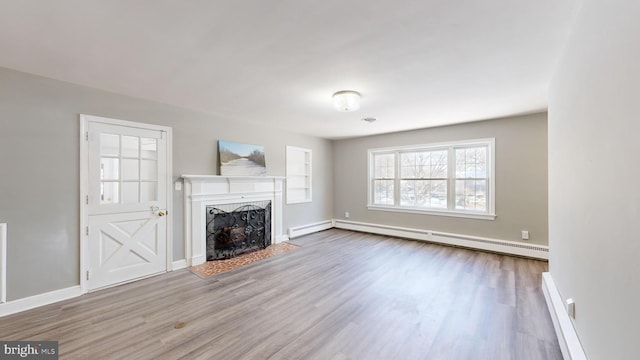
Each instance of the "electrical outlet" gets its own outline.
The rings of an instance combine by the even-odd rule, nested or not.
[[[176,181],[175,184],[175,190],[177,191],[181,191],[182,189],[182,182],[178,181]]]
[[[346,214],[345,215],[344,214],[345,218],[349,218],[350,215],[348,211],[344,213]]]
[[[525,230],[522,230],[521,235],[522,240],[529,240],[529,231]]]

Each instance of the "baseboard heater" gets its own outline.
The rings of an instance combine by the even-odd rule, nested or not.
[[[495,252],[538,259],[548,260],[549,256],[549,250],[548,246],[533,244],[524,244],[519,242],[473,236],[418,229],[375,224],[341,220],[333,220],[334,227],[349,230],[392,236],[443,244]]]
[[[320,222],[293,227],[289,227],[288,234],[289,239],[291,239],[308,234],[317,232],[329,229],[334,227],[334,224],[332,220],[326,220]]]

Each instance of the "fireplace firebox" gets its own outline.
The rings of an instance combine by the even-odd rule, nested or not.
[[[226,259],[246,253],[263,249],[271,244],[271,201],[258,201],[260,202],[227,204],[206,207],[206,257],[207,261]]]

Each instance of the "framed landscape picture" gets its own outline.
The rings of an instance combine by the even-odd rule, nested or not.
[[[220,166],[220,175],[225,176],[262,176],[267,175],[266,168],[264,148],[260,146],[220,140],[218,142],[218,151]]]

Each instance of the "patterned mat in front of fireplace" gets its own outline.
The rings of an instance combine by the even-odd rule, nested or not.
[[[286,242],[271,245],[264,249],[244,254],[234,258],[222,260],[207,261],[203,264],[187,268],[192,272],[202,278],[206,278],[224,272],[259,261],[299,248],[299,246]]]

